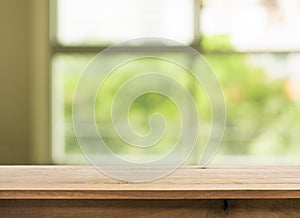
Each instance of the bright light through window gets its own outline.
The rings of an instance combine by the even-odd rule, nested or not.
[[[291,51],[300,49],[300,0],[245,0],[241,1],[237,0],[204,0],[201,21],[201,26],[204,36],[219,35],[227,36],[235,49],[243,51],[250,51],[265,50],[269,51],[284,50],[284,51],[289,50]]]
[[[193,39],[193,0],[150,0],[108,0],[58,0],[58,39],[60,43],[68,45],[77,45],[81,44],[90,45],[106,45],[123,40],[141,37],[164,37],[179,41],[183,43],[191,43]]]

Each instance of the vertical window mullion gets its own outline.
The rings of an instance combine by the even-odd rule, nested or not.
[[[200,42],[201,42],[200,37],[201,37],[200,28],[200,15],[201,5],[200,0],[194,0],[194,11],[193,15],[194,27],[194,40],[192,44],[192,45],[197,51],[201,47]]]

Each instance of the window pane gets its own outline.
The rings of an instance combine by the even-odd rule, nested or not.
[[[201,29],[204,36],[210,38],[214,37],[216,44],[209,44],[210,46],[206,49],[234,49],[243,51],[246,50],[265,50],[269,51],[278,50],[300,50],[300,0],[247,0],[243,1],[235,0],[203,0],[203,9],[201,13]]]
[[[52,66],[52,118],[53,122],[52,129],[52,143],[53,147],[52,150],[53,159],[58,163],[63,163],[66,159],[66,155],[69,154],[68,161],[72,163],[82,163],[86,161],[83,157],[79,158],[78,156],[81,156],[81,151],[79,146],[78,146],[73,127],[72,120],[72,103],[74,94],[78,80],[85,67],[94,56],[95,55],[66,55],[58,54],[53,57]],[[70,160],[70,156],[75,155],[75,159]]]
[[[231,55],[227,56],[217,55],[207,55],[206,57],[219,78],[225,94],[227,109],[227,124],[223,141],[217,156],[213,159],[213,163],[220,164],[299,164],[300,149],[299,145],[300,139],[300,66],[298,61],[300,54],[282,55]],[[66,155],[81,155],[72,126],[71,111],[73,97],[78,80],[83,70],[93,56],[83,55],[57,55],[54,59],[54,77],[56,81],[54,89],[55,97],[53,104],[58,106],[61,113],[54,117],[57,128],[53,131],[63,133],[61,147]],[[115,72],[103,87],[104,95],[98,95],[95,106],[97,122],[102,124],[99,128],[104,139],[114,152],[121,155],[136,154],[134,150],[123,149],[123,143],[114,133],[109,119],[110,107],[115,91],[129,75],[129,72],[135,74],[143,66],[155,63],[149,62],[121,68]],[[136,101],[133,105],[130,116],[133,127],[142,135],[149,130],[147,118],[154,112],[160,112],[167,116],[170,122],[167,140],[161,142],[160,147],[152,150],[150,154],[159,156],[171,148],[169,144],[173,142],[179,130],[176,125],[178,114],[176,110],[168,100],[154,95],[149,95]],[[158,71],[167,67],[174,77],[182,82],[193,94],[199,101],[201,124],[201,143],[198,145],[200,149],[207,136],[211,119],[208,99],[202,96],[206,96],[200,86],[195,87],[189,83],[189,77],[181,71],[169,67],[169,65],[156,65]],[[188,163],[196,164],[200,154],[196,152],[195,156]],[[64,96],[60,99],[65,103],[60,105],[59,96]],[[144,156],[140,153],[137,157]]]
[[[232,163],[247,164],[300,164],[300,149],[299,145],[300,139],[300,66],[299,62],[300,54],[284,55],[268,55],[241,55],[215,56],[211,55],[206,57],[214,69],[220,80],[224,91],[227,107],[227,125],[222,145],[218,155],[214,160],[217,164],[228,164]],[[221,158],[228,155],[230,158]]]
[[[120,0],[58,0],[58,29],[57,31],[59,43],[66,45],[107,45],[116,42],[139,37],[165,37],[185,43],[190,43],[193,39],[193,0],[156,0],[152,1],[146,0],[128,0],[124,1]]]
[[[150,131],[149,126],[149,118],[156,113],[161,113],[164,117],[166,121],[166,132],[160,141],[152,147],[148,149],[137,149],[132,146],[128,146],[116,133],[112,124],[111,115],[111,110],[114,98],[117,92],[122,85],[131,78],[144,72],[145,69],[160,73],[167,75],[181,84],[192,93],[197,100],[201,122],[201,133],[199,139],[197,155],[191,157],[191,161],[196,162],[201,155],[198,153],[203,149],[209,133],[211,122],[211,112],[209,106],[209,101],[205,93],[200,84],[195,84],[193,76],[190,73],[180,66],[164,60],[157,60],[150,57],[143,59],[139,59],[135,62],[129,63],[119,67],[111,73],[99,91],[95,103],[95,116],[99,132],[106,143],[114,153],[120,155],[126,159],[128,156],[135,161],[146,161],[159,158],[169,152],[176,143],[180,135],[181,127],[181,117],[176,105],[169,99],[161,95],[153,93],[143,95],[136,99],[131,106],[128,118],[132,127],[138,134],[145,135]],[[60,54],[55,56],[53,62],[53,104],[55,109],[53,114],[54,124],[54,132],[53,137],[56,145],[61,145],[56,147],[60,151],[54,151],[54,155],[59,155],[63,153],[65,157],[72,155],[82,156],[74,132],[72,122],[72,103],[78,81],[80,76],[91,59],[93,55],[64,55]],[[187,66],[192,63],[186,54],[164,54],[169,58],[180,55],[180,59],[185,62]],[[131,54],[116,54],[107,57],[107,63],[124,55],[130,61]],[[89,138],[92,144],[96,140],[87,132],[80,136]],[[97,144],[94,149],[96,155],[98,151]],[[178,99],[185,100],[178,95]]]

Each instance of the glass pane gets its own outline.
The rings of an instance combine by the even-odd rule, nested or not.
[[[222,84],[226,100],[227,108],[227,125],[222,145],[218,154],[213,161],[216,164],[300,164],[300,133],[300,64],[299,62],[300,54],[282,55],[275,55],[267,54],[265,55],[231,55],[225,56],[219,55],[210,55],[206,57],[218,76]]]
[[[77,83],[85,67],[94,56],[95,55],[64,55],[58,54],[53,57],[52,66],[52,118],[53,122],[52,129],[52,144],[53,146],[52,151],[53,159],[58,163],[64,163],[67,154],[76,156],[71,160],[67,160],[71,163],[82,163],[86,162],[85,158],[81,155],[81,151],[76,139],[72,122],[72,102]]]
[[[204,38],[204,48],[212,50],[215,49],[231,49],[243,51],[249,50],[254,51],[258,50],[267,51],[281,50],[285,51],[300,50],[300,0],[247,0],[243,1],[235,0],[203,0],[203,9],[201,12],[201,28],[202,34],[210,39],[214,39],[214,43],[206,43]]]
[[[128,0],[124,1],[120,0],[58,0],[58,13],[57,24],[58,28],[57,33],[59,43],[66,45],[107,45],[116,42],[139,37],[165,37],[185,43],[190,43],[193,39],[193,0],[165,0],[161,1],[157,0],[152,1],[146,0]]]
[[[192,93],[197,101],[197,106],[199,109],[199,116],[201,120],[201,132],[198,145],[198,153],[191,157],[190,162],[196,163],[200,156],[199,152],[203,149],[210,129],[211,113],[209,106],[209,101],[200,84],[194,84],[194,78],[185,69],[178,65],[162,60],[157,60],[150,57],[144,59],[140,59],[136,62],[128,63],[119,67],[108,77],[98,93],[95,105],[95,116],[99,132],[106,143],[114,153],[119,155],[126,159],[127,155],[131,158],[141,158],[145,161],[145,157],[153,160],[154,157],[159,158],[169,152],[175,144],[181,131],[181,125],[180,114],[176,105],[167,98],[161,95],[153,93],[143,95],[136,99],[131,106],[128,118],[133,129],[139,134],[144,135],[149,132],[149,118],[156,113],[161,113],[166,120],[166,131],[163,138],[154,146],[149,149],[137,149],[132,146],[130,147],[116,134],[110,118],[113,101],[117,91],[128,80],[141,73],[147,73],[143,70],[152,68],[152,72],[159,72],[167,75],[181,84]],[[77,83],[82,73],[89,62],[94,55],[65,55],[59,54],[54,57],[53,62],[53,104],[55,109],[53,114],[54,126],[54,140],[56,145],[61,144],[54,149],[61,150],[53,155],[63,153],[65,157],[72,155],[82,156],[81,151],[77,142],[73,128],[72,121],[72,103]],[[183,54],[164,54],[169,58],[180,55],[180,59],[186,63],[186,65],[192,64],[187,56]],[[107,62],[125,55],[130,60],[130,54],[115,54],[107,57]],[[90,137],[91,143],[93,143],[94,138],[89,136],[88,131],[83,137]],[[79,162],[76,158],[72,161]],[[179,95],[179,99],[183,100]],[[95,154],[97,152],[95,147]]]
[[[300,87],[300,66],[299,62],[300,54],[280,55],[264,54],[266,55],[207,55],[206,58],[213,68],[221,83],[224,91],[227,107],[227,124],[223,141],[219,152],[211,163],[216,164],[300,164],[300,157]],[[181,81],[193,94],[196,99],[200,99],[201,104],[199,104],[202,131],[201,142],[205,142],[211,118],[208,100],[201,87],[195,86],[189,82],[189,77],[181,70],[177,70],[166,64],[156,64],[150,61],[146,61],[134,65],[130,65],[115,72],[103,87],[105,95],[98,95],[95,106],[97,122],[103,124],[99,128],[106,142],[111,145],[112,150],[121,155],[136,154],[134,149],[128,150],[121,140],[116,136],[108,119],[112,100],[116,90],[131,75],[135,75],[140,69],[148,64],[156,67],[158,71],[167,68],[177,80]],[[61,147],[66,155],[81,155],[72,126],[71,111],[74,92],[79,78],[86,65],[91,59],[93,55],[57,55],[54,59],[53,76],[56,81],[54,85],[55,98],[53,104],[58,106],[62,114],[56,113],[55,122],[60,124],[54,132],[63,133]],[[177,122],[178,114],[172,103],[160,96],[146,95],[135,102],[130,113],[130,119],[134,128],[142,134],[150,130],[147,122],[150,115],[158,111],[166,115],[171,124],[166,140],[162,141],[157,148],[150,151],[151,155],[161,155],[170,149],[169,144],[173,142],[178,133]],[[196,152],[191,158],[189,164],[196,164],[200,154]],[[204,144],[199,143],[199,149]],[[79,162],[75,158],[72,162]],[[60,100],[64,102],[60,105]]]

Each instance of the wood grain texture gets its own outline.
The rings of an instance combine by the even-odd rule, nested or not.
[[[113,179],[102,174],[94,168],[90,166],[0,166],[0,199],[110,199],[295,199],[300,198],[300,166],[260,167],[210,167],[203,169],[196,166],[183,167],[179,169],[172,174],[159,180],[145,183],[130,183]],[[112,167],[113,170],[127,170],[117,167]],[[137,169],[140,170],[148,170],[146,169]]]
[[[235,217],[239,218],[256,217],[270,217],[274,218],[279,217],[290,217],[295,218],[300,217],[300,199],[281,199],[273,200],[269,199],[259,200],[230,200],[226,201],[220,200],[79,200],[0,200],[0,211],[1,217],[28,217],[32,218],[37,217],[121,217],[195,217]]]

